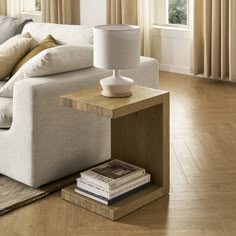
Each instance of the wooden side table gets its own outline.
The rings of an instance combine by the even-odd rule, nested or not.
[[[62,190],[62,198],[103,216],[112,220],[116,220],[145,205],[169,193],[169,93],[164,91],[138,86],[133,86],[133,96],[126,98],[107,98],[102,96],[100,87],[96,87],[62,96],[60,101],[62,105],[83,111],[93,113],[111,119],[111,158],[116,158],[145,168],[151,175],[152,185],[145,189],[122,200],[115,204],[108,206],[78,194],[74,192],[74,185],[66,188]]]

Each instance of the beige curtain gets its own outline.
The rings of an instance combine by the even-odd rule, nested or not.
[[[130,24],[137,25],[138,21],[137,16],[137,0],[107,0],[107,24]]]
[[[79,0],[42,0],[42,21],[45,22],[63,24],[79,24],[79,20],[80,18],[79,14],[80,10],[79,5]]]
[[[236,6],[236,0],[194,0],[193,7],[192,53],[192,71],[194,75],[202,74],[206,77],[211,77],[215,79],[229,80],[236,82]]]
[[[139,25],[141,30],[141,55],[147,56],[151,56],[151,34],[152,18],[153,0],[107,0],[107,24],[130,24]]]
[[[141,33],[141,55],[142,55],[150,57],[152,56],[152,28],[153,18],[154,2],[153,0],[138,0],[138,23],[140,27]]]
[[[0,0],[0,15],[6,15],[7,13],[7,1],[5,0]]]

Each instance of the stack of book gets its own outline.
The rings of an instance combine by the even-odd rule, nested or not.
[[[110,205],[130,195],[139,191],[150,185],[150,174],[146,173],[145,169],[116,159],[115,159],[90,169],[86,171],[82,172],[80,178],[77,179],[77,185],[75,189],[76,192],[87,197],[98,201],[106,205]]]

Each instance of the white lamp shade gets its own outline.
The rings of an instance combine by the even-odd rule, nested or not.
[[[94,29],[94,66],[99,68],[106,69],[120,70],[125,69],[133,68],[140,64],[140,27],[133,25],[104,25],[102,26],[96,26]]]

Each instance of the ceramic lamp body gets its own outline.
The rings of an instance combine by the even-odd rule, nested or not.
[[[100,81],[100,83],[103,89],[102,94],[103,96],[110,97],[124,97],[131,96],[132,94],[130,90],[134,83],[132,79],[125,77],[121,76],[120,71],[121,70],[113,70],[113,76],[105,78]]]
[[[133,84],[133,80],[121,76],[120,70],[128,69],[133,68],[139,65],[140,61],[140,44],[139,39],[140,31],[138,26],[126,25],[105,25],[95,27],[94,32],[94,66],[100,68],[105,69],[109,69],[113,70],[113,76],[104,79],[100,81],[103,90],[102,95],[110,97],[123,97],[131,95],[130,89]]]

